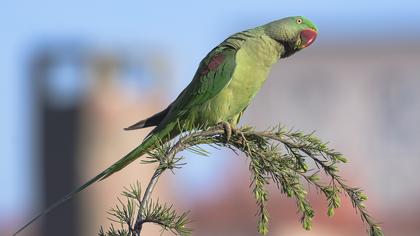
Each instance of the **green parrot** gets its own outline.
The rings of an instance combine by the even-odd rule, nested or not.
[[[28,226],[40,217],[46,214],[92,184],[106,178],[119,171],[158,145],[161,141],[165,142],[179,135],[182,131],[191,130],[195,127],[207,127],[222,123],[226,129],[237,124],[244,111],[260,89],[267,78],[271,68],[279,59],[288,57],[298,51],[311,45],[317,37],[317,27],[305,17],[297,16],[284,18],[258,27],[233,34],[212,50],[208,54],[200,63],[192,81],[168,107],[162,111],[125,129],[132,130],[155,126],[141,144],[114,164],[57,202],[46,209],[21,228],[16,234]]]

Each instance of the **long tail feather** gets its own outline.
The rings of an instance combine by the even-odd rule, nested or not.
[[[108,177],[122,169],[144,154],[155,144],[157,140],[161,137],[162,133],[156,133],[151,135],[143,141],[141,145],[140,145],[108,168],[75,190],[71,192],[61,199],[48,207],[32,219],[22,227],[15,233],[12,235],[15,236],[16,235],[26,228],[38,219],[64,203],[80,192],[82,191],[91,185]]]

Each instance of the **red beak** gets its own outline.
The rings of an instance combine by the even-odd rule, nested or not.
[[[301,31],[300,36],[300,37],[302,41],[301,47],[304,48],[305,48],[311,45],[315,40],[317,36],[317,32],[315,30],[311,29],[305,29]]]

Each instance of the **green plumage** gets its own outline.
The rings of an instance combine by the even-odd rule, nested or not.
[[[221,122],[227,122],[233,126],[237,124],[243,112],[260,89],[267,77],[272,65],[282,58],[289,56],[312,43],[316,36],[317,29],[310,21],[302,17],[288,17],[262,26],[234,34],[217,46],[202,60],[192,81],[170,105],[164,110],[127,128],[129,130],[152,126],[156,126],[139,146],[101,173],[41,213],[24,226],[21,230],[40,217],[66,201],[79,192],[96,182],[106,178],[128,165],[158,144],[159,140],[166,141],[180,134],[181,130],[190,130],[196,127],[212,126]]]

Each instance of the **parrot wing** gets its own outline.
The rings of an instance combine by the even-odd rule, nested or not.
[[[228,45],[221,45],[212,50],[202,61],[191,83],[184,89],[171,106],[176,116],[181,116],[189,111],[191,107],[199,105],[209,100],[219,93],[223,88],[229,84],[236,66],[236,55],[237,49]]]

